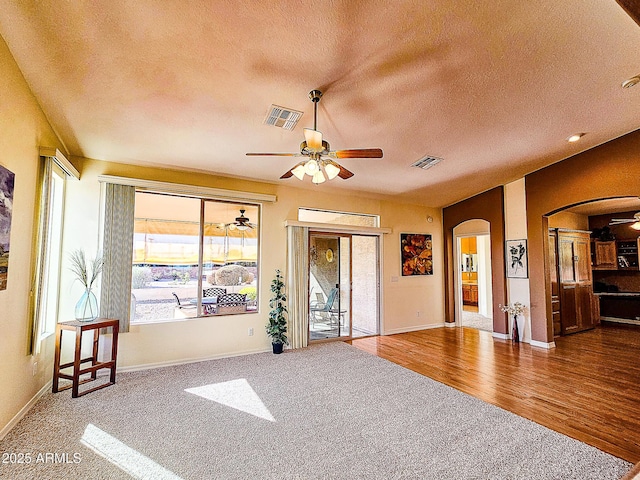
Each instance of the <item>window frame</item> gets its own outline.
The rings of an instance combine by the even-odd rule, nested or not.
[[[155,194],[170,197],[195,199],[199,201],[198,249],[197,282],[196,293],[195,316],[190,316],[183,318],[162,318],[150,320],[135,321],[135,310],[132,307],[131,325],[138,325],[173,322],[212,317],[225,317],[231,315],[259,313],[261,261],[262,232],[261,225],[263,204],[259,202],[233,198],[218,198],[207,195],[200,195],[174,191],[165,191],[159,188],[148,189],[136,187],[135,194]],[[244,206],[257,209],[256,219],[251,222],[256,224],[257,231],[256,242],[256,270],[255,285],[257,296],[255,302],[256,308],[248,311],[229,313],[206,314],[202,309],[203,286],[203,277],[205,265],[209,263],[205,258],[204,250],[206,238],[205,228],[206,205],[214,203],[233,205],[240,208]],[[134,220],[137,218],[134,212]]]

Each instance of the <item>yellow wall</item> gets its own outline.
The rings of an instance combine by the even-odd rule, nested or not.
[[[277,195],[276,203],[265,203],[262,211],[261,234],[260,313],[133,326],[130,332],[120,336],[118,359],[118,367],[139,367],[263,351],[270,349],[270,342],[264,331],[268,313],[269,284],[276,269],[286,271],[286,220],[297,220],[297,209],[301,206],[381,215],[381,227],[391,228],[392,232],[382,238],[382,333],[391,333],[419,329],[443,323],[443,267],[439,260],[442,256],[441,214],[437,209],[368,197],[358,197],[321,188],[306,190],[283,184],[270,184],[206,175],[200,173],[172,171],[78,158],[73,158],[74,162],[81,172],[81,181],[69,182],[65,215],[65,235],[63,248],[66,253],[80,247],[91,253],[98,248],[100,200],[100,191],[97,175],[104,174]],[[415,277],[402,277],[400,271],[399,232],[430,233],[433,237],[435,267],[433,276]],[[71,318],[75,302],[81,293],[68,270],[64,269],[61,281],[63,293],[60,305],[59,319]],[[253,337],[247,334],[249,328],[255,329]],[[426,221],[429,215],[434,218],[433,224]],[[295,186],[296,178],[289,182]]]
[[[39,145],[62,148],[20,72],[2,38],[0,39],[0,89],[2,99],[0,103],[0,165],[15,173],[15,183],[7,289],[0,292],[0,439],[12,420],[29,402],[51,377],[52,365],[51,340],[47,342],[38,358],[27,355],[29,332],[28,301],[31,284],[33,223],[35,204],[37,175],[39,159],[38,150]],[[34,374],[33,364],[38,361]]]

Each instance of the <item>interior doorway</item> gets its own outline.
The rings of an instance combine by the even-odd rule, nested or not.
[[[309,243],[309,341],[328,340],[339,340],[379,334],[379,237],[373,236],[320,232],[310,232]]]
[[[491,279],[491,249],[489,223],[483,220],[472,220],[461,224],[454,229],[454,233],[457,263],[456,274],[456,325],[493,332],[493,297]]]

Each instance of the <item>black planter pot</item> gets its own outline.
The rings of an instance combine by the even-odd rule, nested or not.
[[[276,354],[281,354],[283,351],[283,346],[285,346],[281,343],[272,343],[273,353]]]

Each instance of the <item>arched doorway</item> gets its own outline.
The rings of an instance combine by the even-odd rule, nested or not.
[[[504,220],[504,187],[497,187],[490,190],[443,209],[443,226],[445,245],[445,320],[447,326],[454,326],[456,321],[455,296],[456,289],[455,274],[460,267],[454,253],[454,228],[468,220],[477,219],[485,220],[490,224],[491,276],[492,304],[490,307],[493,313],[493,335],[502,338],[507,338],[508,332],[508,318],[500,309],[498,305],[506,303],[506,289],[504,243],[505,239]]]
[[[549,270],[550,286],[547,297],[551,300],[554,337],[574,333],[597,326],[601,319],[612,322],[640,324],[636,319],[638,303],[634,301],[636,292],[640,292],[640,271],[638,267],[638,251],[640,231],[632,227],[634,216],[640,209],[640,199],[636,197],[619,197],[581,203],[568,207],[547,216],[549,231]],[[571,249],[572,239],[581,234],[587,252],[582,260],[578,251],[574,256],[563,253],[563,246]],[[625,222],[613,222],[613,218],[628,218]],[[579,268],[581,261],[585,264],[584,268]],[[633,292],[627,297],[625,292]]]
[[[481,219],[472,219],[461,223],[453,228],[454,242],[454,257],[458,266],[454,271],[456,289],[455,293],[456,303],[456,326],[463,326],[493,332],[493,294],[491,282],[492,275],[491,262],[491,248],[490,225],[488,221]]]

